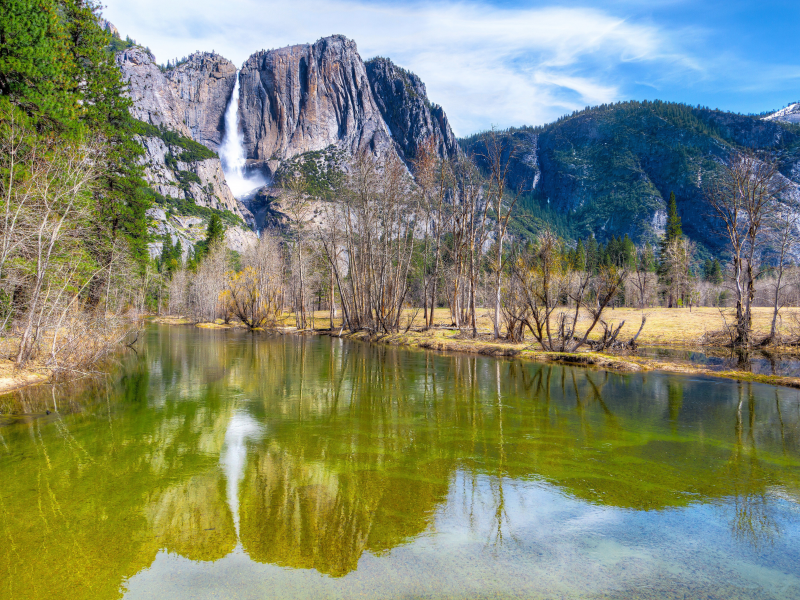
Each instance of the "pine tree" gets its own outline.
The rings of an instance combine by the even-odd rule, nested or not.
[[[635,269],[637,257],[637,253],[635,245],[629,236],[625,234],[622,244],[623,256],[623,264],[627,269],[631,270]]]
[[[205,241],[206,247],[210,249],[213,244],[224,239],[224,232],[225,230],[223,224],[219,215],[215,213],[210,218],[207,228],[207,233]]]
[[[587,260],[586,255],[586,251],[583,242],[579,240],[575,251],[575,255],[574,268],[579,271],[583,272],[586,268]]]
[[[101,135],[110,146],[105,155],[106,165],[103,185],[97,199],[101,218],[108,228],[108,245],[113,246],[120,237],[131,247],[137,262],[143,267],[147,260],[147,229],[145,213],[151,202],[144,192],[146,187],[141,177],[142,173],[138,160],[144,151],[133,137],[136,132],[136,124],[129,111],[132,101],[124,94],[125,86],[112,54],[107,50],[112,37],[99,26],[99,6],[88,0],[61,0],[68,24],[69,46],[76,69],[75,78],[84,82],[80,121],[96,135]]]
[[[660,281],[668,288],[668,307],[679,305],[681,298],[676,296],[682,296],[683,292],[678,293],[674,284],[683,279],[682,275],[675,280],[676,276],[685,274],[679,274],[676,270],[679,266],[670,263],[670,256],[674,263],[680,256],[680,263],[685,265],[679,268],[688,270],[689,262],[688,257],[679,252],[673,251],[679,246],[684,247],[681,220],[677,210],[676,195],[671,191],[667,211],[667,220],[665,234],[662,238],[660,247],[658,272]]]
[[[169,272],[169,263],[173,255],[173,247],[170,234],[166,233],[163,237],[162,249],[158,264],[161,274]]]
[[[75,93],[78,80],[73,80],[75,65],[69,51],[69,39],[63,25],[62,10],[60,3],[54,0],[0,0],[0,96],[17,106],[34,119],[39,129],[63,126],[73,119],[82,99]]]
[[[593,273],[596,271],[600,263],[600,258],[598,244],[594,236],[590,236],[587,241],[586,246],[586,270]]]
[[[667,220],[665,236],[665,241],[667,244],[676,239],[679,239],[683,235],[680,217],[677,210],[676,198],[674,192],[671,192],[669,199],[667,213]]]
[[[110,264],[122,247],[129,251],[142,271],[149,259],[147,251],[148,236],[145,212],[150,205],[138,160],[143,151],[135,139],[135,122],[128,111],[132,101],[125,96],[122,76],[108,48],[111,36],[99,26],[100,8],[93,0],[0,0],[0,102],[8,102],[24,112],[42,137],[74,141],[78,143],[100,141],[104,144],[100,171],[102,178],[95,187],[95,238],[85,249],[98,265]],[[88,305],[97,305],[103,296],[109,271],[100,269],[88,289]]]
[[[718,259],[715,259],[711,266],[709,281],[714,284],[719,285],[723,282],[723,277],[721,265]]]

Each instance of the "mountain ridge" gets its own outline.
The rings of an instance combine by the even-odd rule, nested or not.
[[[666,199],[674,190],[686,234],[712,251],[719,250],[719,238],[713,230],[710,213],[703,191],[704,181],[718,172],[733,151],[746,149],[776,151],[780,156],[782,173],[797,186],[800,181],[800,129],[783,123],[675,103],[631,101],[599,106],[574,113],[545,126],[515,128],[495,133],[509,146],[515,148],[508,180],[510,187],[536,196],[541,203],[570,216],[576,237],[594,235],[602,241],[627,234],[638,243],[653,242],[662,232],[666,214]],[[460,140],[461,146],[481,164],[489,133],[483,132]]]
[[[562,226],[567,220],[573,237],[593,235],[602,240],[627,234],[638,243],[654,242],[662,232],[668,194],[674,190],[687,235],[711,251],[720,249],[703,194],[703,182],[716,173],[733,151],[746,149],[774,151],[781,155],[781,171],[797,187],[800,182],[800,129],[790,121],[800,108],[796,103],[763,118],[659,101],[629,101],[586,109],[539,127],[519,127],[498,133],[516,147],[508,179],[509,187],[529,194],[528,206],[541,207],[538,226],[520,229],[532,234],[557,216]],[[336,149],[349,154],[366,150],[378,156],[393,152],[409,165],[427,139],[441,158],[454,158],[465,152],[481,164],[487,132],[456,139],[443,108],[429,102],[425,85],[418,76],[380,56],[363,62],[354,41],[337,34],[313,42],[253,53],[240,69],[239,115],[248,165],[272,177],[288,162]],[[166,124],[210,148],[218,148],[224,134],[224,112],[233,90],[237,68],[228,60],[212,53],[197,53],[163,75],[163,84],[153,86],[155,63],[151,54],[146,72],[128,79],[134,84],[135,115],[154,124]],[[137,60],[117,55],[122,67]]]

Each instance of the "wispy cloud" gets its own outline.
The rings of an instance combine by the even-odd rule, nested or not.
[[[174,0],[109,0],[105,14],[126,34],[151,47],[160,62],[198,50],[215,50],[239,64],[257,50],[313,41],[337,32],[356,40],[363,59],[380,54],[417,73],[426,83],[431,100],[444,106],[458,135],[494,126],[543,123],[582,106],[618,100],[627,92],[621,70],[635,68],[640,81],[642,65],[662,79],[669,72],[700,79],[705,75],[696,58],[673,47],[673,36],[650,23],[637,23],[597,8],[500,8],[486,4],[451,2],[407,4],[402,5],[350,0],[298,0],[263,3],[252,0],[229,0],[225,2]],[[645,78],[644,85],[657,85]]]

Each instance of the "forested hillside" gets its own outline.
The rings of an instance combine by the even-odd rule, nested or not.
[[[674,191],[686,235],[710,249],[719,249],[722,239],[710,229],[709,208],[703,194],[703,184],[718,171],[734,149],[753,149],[774,151],[779,157],[782,174],[800,183],[800,127],[784,122],[665,102],[625,102],[587,109],[542,127],[523,127],[495,133],[501,137],[511,157],[508,188],[524,192],[518,208],[520,230],[535,230],[547,222],[563,235],[583,238],[592,234],[602,241],[628,234],[636,243],[655,242],[665,226],[666,198]],[[486,140],[491,133],[481,133],[461,140],[462,147],[486,169]]]

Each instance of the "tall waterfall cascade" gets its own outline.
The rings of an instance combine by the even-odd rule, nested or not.
[[[248,174],[246,170],[246,157],[243,145],[243,136],[240,131],[238,110],[240,89],[239,78],[239,72],[237,71],[234,89],[224,115],[224,136],[219,150],[223,171],[229,187],[236,198],[240,199],[259,187],[263,186],[267,181],[259,174]]]

